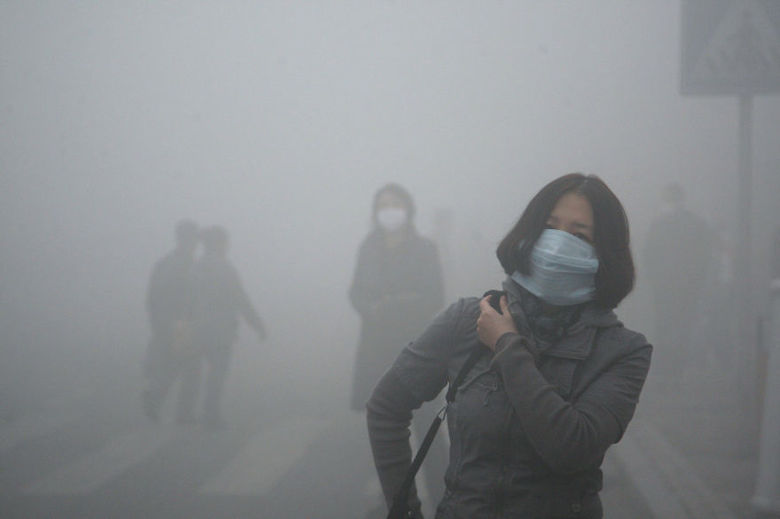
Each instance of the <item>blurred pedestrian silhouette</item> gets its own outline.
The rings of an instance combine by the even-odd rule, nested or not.
[[[183,220],[177,224],[175,231],[176,245],[174,250],[155,263],[149,281],[146,299],[146,305],[151,331],[151,335],[144,362],[144,371],[147,382],[142,398],[144,412],[151,419],[156,421],[161,407],[181,367],[181,362],[179,358],[180,347],[187,339],[191,326],[194,290],[193,269],[195,252],[199,238],[198,224],[190,220]]]
[[[773,281],[780,280],[780,224],[775,229],[773,235],[773,242],[771,254],[770,269],[770,274]]]
[[[362,413],[375,385],[403,348],[421,333],[443,304],[443,289],[442,272],[436,246],[432,241],[418,234],[414,225],[415,207],[412,197],[406,189],[397,184],[387,184],[375,193],[372,212],[373,228],[360,247],[353,279],[349,294],[352,305],[361,317],[360,340],[355,359],[351,399],[351,408]],[[438,501],[443,491],[443,476],[447,461],[446,445],[438,437],[424,465],[429,492],[433,501]],[[415,429],[421,442],[434,413],[439,410],[434,405],[415,415]]]
[[[696,349],[691,341],[705,286],[711,278],[713,251],[712,233],[709,224],[685,207],[685,192],[678,183],[670,183],[664,187],[662,192],[663,210],[650,227],[644,251],[645,271],[652,290],[654,317],[654,330],[653,341],[656,346],[657,373],[667,377],[666,381],[673,386],[681,382],[686,366]]]
[[[229,234],[223,227],[213,226],[202,231],[203,255],[196,263],[193,270],[195,287],[192,331],[195,354],[189,356],[184,362],[178,421],[182,423],[191,423],[196,421],[194,410],[200,384],[202,364],[206,363],[207,367],[203,405],[203,418],[207,426],[217,428],[225,426],[221,411],[221,398],[229,370],[233,347],[241,318],[255,331],[260,342],[265,339],[266,333],[262,322],[244,288],[236,270],[227,257],[229,246]]]

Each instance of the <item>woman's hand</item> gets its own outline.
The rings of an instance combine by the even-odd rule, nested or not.
[[[502,313],[498,313],[490,304],[490,295],[480,300],[480,306],[481,312],[477,322],[477,330],[480,340],[493,351],[495,351],[496,344],[499,338],[506,333],[518,333],[517,328],[509,311],[506,296],[500,297],[500,306]]]

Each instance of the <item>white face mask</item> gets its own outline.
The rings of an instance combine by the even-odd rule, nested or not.
[[[401,228],[407,221],[406,209],[391,207],[378,210],[376,217],[380,227],[387,231],[395,231]]]
[[[530,258],[530,275],[526,276],[517,271],[512,274],[512,279],[529,291],[549,304],[562,306],[582,303],[593,299],[595,292],[595,274],[598,269],[599,263],[593,246],[567,232],[554,229],[545,229],[540,236],[535,245]]]

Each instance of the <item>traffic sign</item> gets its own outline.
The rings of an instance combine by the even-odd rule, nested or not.
[[[682,0],[681,77],[681,93],[689,95],[754,95],[780,92],[780,1],[773,0]]]

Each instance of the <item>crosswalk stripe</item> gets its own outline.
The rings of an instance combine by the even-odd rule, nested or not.
[[[628,434],[617,444],[613,448],[614,452],[627,471],[636,487],[653,513],[653,519],[659,519],[672,517],[677,518],[687,518],[688,516],[682,504],[674,497],[674,493],[657,469],[652,459],[635,438],[633,434]]]
[[[111,478],[152,455],[158,448],[176,435],[176,429],[148,425],[113,439],[102,448],[79,460],[64,466],[45,477],[30,484],[23,488],[23,493],[34,495],[81,495],[89,493]]]
[[[232,462],[213,478],[201,486],[200,491],[205,494],[234,495],[240,496],[253,495],[263,495],[269,492],[280,478],[305,454],[307,447],[328,424],[330,420],[302,417],[296,417],[273,425],[254,436],[236,456]]]
[[[75,415],[73,410],[76,404],[88,395],[85,390],[55,398],[47,402],[44,408],[24,415],[10,423],[0,427],[0,452],[10,451],[22,442],[41,437],[53,432],[70,421],[77,420],[81,415]]]
[[[22,442],[51,433],[63,425],[70,419],[74,418],[72,412],[62,410],[58,412],[50,411],[40,412],[24,416],[8,425],[0,429],[0,452],[10,451]]]
[[[614,447],[614,451],[632,479],[635,486],[643,496],[656,518],[673,517],[677,518],[702,517],[717,519],[731,519],[735,517],[717,494],[710,490],[687,460],[684,454],[675,449],[657,429],[650,424],[639,421],[621,441]]]

